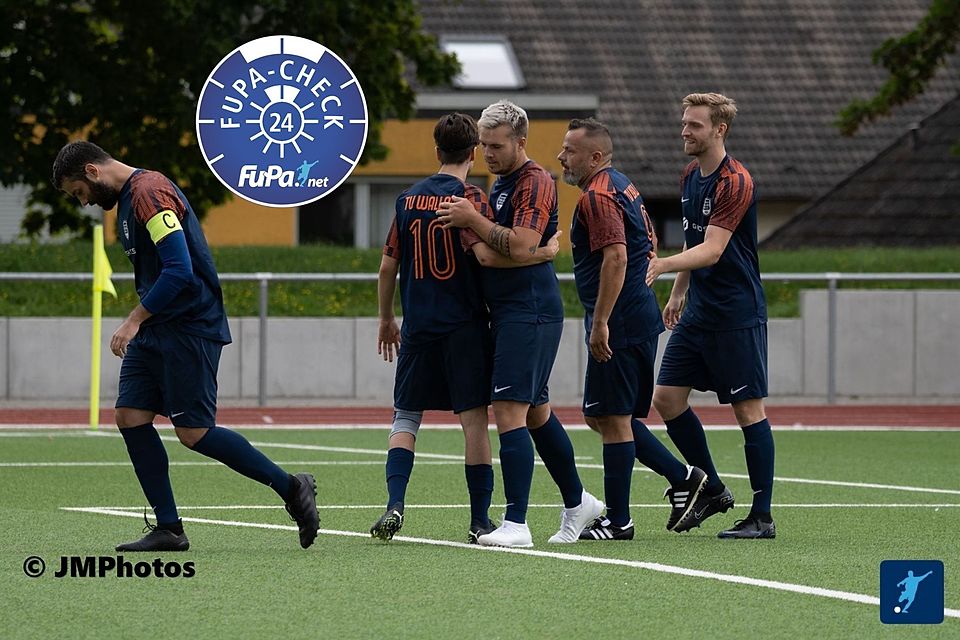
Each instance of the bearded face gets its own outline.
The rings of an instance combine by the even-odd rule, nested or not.
[[[106,210],[114,208],[118,201],[119,195],[119,191],[107,185],[97,181],[92,181],[85,176],[81,179],[87,185],[89,196],[87,204],[97,205]]]

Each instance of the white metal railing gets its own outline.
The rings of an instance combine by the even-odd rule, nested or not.
[[[908,273],[862,273],[840,272],[806,273],[770,273],[762,273],[763,281],[794,282],[826,282],[828,291],[827,378],[827,402],[833,404],[836,398],[836,293],[839,283],[843,281],[885,282],[946,281],[960,282],[960,273],[934,272]],[[250,281],[259,283],[259,336],[258,405],[266,406],[268,297],[270,282],[312,281],[317,282],[333,281],[376,282],[379,276],[374,273],[284,273],[259,272],[255,273],[220,273],[221,281]],[[92,281],[92,272],[0,272],[0,281]],[[111,275],[114,280],[133,280],[133,272],[122,272]],[[571,282],[575,279],[572,273],[557,273],[558,279],[563,282]],[[662,274],[657,281],[673,281],[675,274]]]

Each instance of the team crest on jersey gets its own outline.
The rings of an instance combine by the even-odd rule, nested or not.
[[[702,209],[702,215],[705,217],[709,217],[711,213],[712,207],[712,199],[708,196],[704,201]]]
[[[508,195],[505,191],[504,193],[501,193],[497,200],[495,205],[497,210],[499,211],[507,199]]]

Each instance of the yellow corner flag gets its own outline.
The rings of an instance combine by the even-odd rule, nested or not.
[[[93,239],[94,245],[93,286],[94,293],[103,292],[109,293],[117,299],[117,294],[114,286],[111,280],[112,268],[104,248],[103,225],[96,225],[94,228],[94,235]]]
[[[101,323],[102,307],[102,293],[105,292],[117,297],[117,293],[111,280],[112,269],[105,251],[102,225],[95,225],[93,231],[93,267],[92,342],[90,384],[90,398],[89,425],[95,430],[99,424],[100,362]]]

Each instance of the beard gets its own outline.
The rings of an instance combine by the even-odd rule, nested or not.
[[[105,210],[113,209],[117,204],[119,196],[119,192],[115,189],[107,185],[97,182],[91,181],[85,177],[83,179],[89,187],[90,193],[90,198],[88,204],[94,204]]]
[[[700,142],[695,140],[688,144],[685,141],[684,146],[684,150],[687,155],[692,156],[698,156],[704,153],[707,148],[707,144],[704,142]]]
[[[574,186],[579,186],[581,180],[581,176],[579,176],[571,170],[564,169],[562,177],[563,182],[569,185]]]

